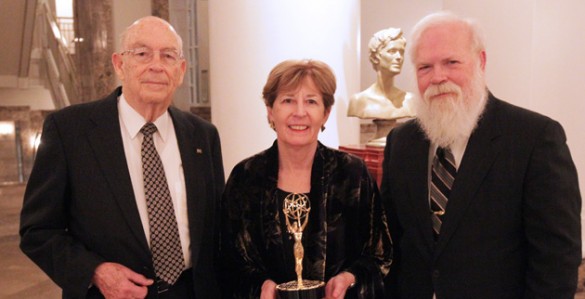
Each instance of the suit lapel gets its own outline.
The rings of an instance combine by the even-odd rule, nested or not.
[[[112,93],[92,115],[91,120],[95,125],[93,129],[88,131],[88,141],[92,148],[103,173],[107,173],[106,179],[118,205],[124,215],[124,219],[132,231],[134,236],[142,246],[149,254],[150,252],[138,211],[125,156],[121,134],[117,106],[117,98],[119,94],[119,88],[116,92]]]
[[[501,134],[497,119],[497,104],[495,98],[490,94],[484,113],[476,129],[469,140],[451,192],[447,209],[443,222],[435,254],[436,259],[456,230],[470,202],[474,200],[477,191],[501,150],[501,145],[498,138]]]
[[[412,138],[413,142],[406,145],[404,151],[408,153],[408,157],[403,162],[411,165],[403,168],[405,171],[409,172],[407,176],[409,179],[409,188],[410,199],[407,200],[412,204],[413,213],[418,219],[419,228],[427,246],[430,252],[433,246],[432,221],[431,223],[428,189],[428,170],[429,142],[425,137],[423,132],[416,126],[416,136]]]
[[[196,258],[199,256],[200,246],[202,239],[207,207],[207,189],[204,174],[211,170],[205,168],[204,157],[210,153],[205,152],[210,149],[200,142],[206,139],[198,135],[201,133],[180,112],[172,107],[169,111],[173,121],[182,163],[182,167],[185,180],[186,196],[191,244],[192,265],[195,266],[197,262]]]

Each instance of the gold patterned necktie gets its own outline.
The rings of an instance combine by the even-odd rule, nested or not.
[[[432,164],[431,185],[430,200],[431,214],[431,218],[433,226],[433,230],[435,237],[438,237],[442,223],[443,218],[453,183],[457,172],[453,155],[448,148],[445,149],[438,147]]]
[[[184,269],[184,261],[174,209],[162,163],[154,144],[153,139],[153,135],[157,130],[156,126],[152,123],[146,123],[140,131],[144,135],[141,152],[144,181],[144,189],[150,226],[150,231],[151,249],[153,256],[153,262],[157,277],[170,285],[174,284]]]

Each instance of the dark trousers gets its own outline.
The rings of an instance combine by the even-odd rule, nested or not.
[[[156,282],[152,286],[148,287],[148,293],[146,299],[195,299],[192,269],[188,269],[183,272],[178,279],[175,284],[169,287],[167,291],[161,293],[157,292],[159,287]],[[95,298],[100,299],[104,298],[96,286],[92,286],[88,291],[86,298],[91,299]]]
[[[183,272],[175,283],[174,285],[168,286],[168,289],[165,287],[162,288],[167,290],[160,293],[158,291],[160,286],[156,283],[151,288],[150,286],[147,298],[168,299],[195,299],[193,280],[193,276],[192,269],[188,269]]]

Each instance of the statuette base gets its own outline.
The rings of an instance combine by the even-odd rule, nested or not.
[[[299,288],[297,281],[292,281],[285,283],[277,285],[277,291],[279,299],[321,299],[325,297],[325,283],[321,281],[307,280],[303,280],[303,285]]]

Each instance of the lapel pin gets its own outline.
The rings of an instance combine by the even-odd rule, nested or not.
[[[198,154],[202,154],[202,149],[198,148],[196,150],[197,155]]]

